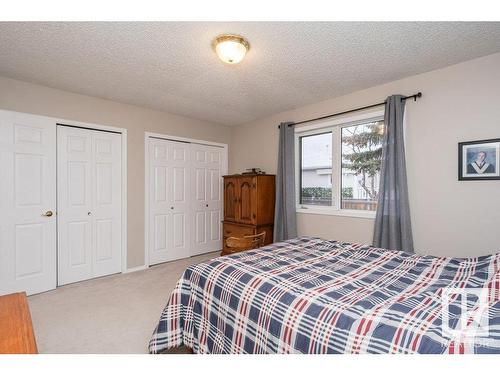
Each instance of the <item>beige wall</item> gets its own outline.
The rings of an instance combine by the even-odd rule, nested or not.
[[[270,173],[275,173],[277,152],[277,125],[282,121],[299,121],[382,101],[390,94],[412,94],[421,90],[424,96],[417,103],[409,102],[406,107],[407,141],[407,164],[415,247],[419,253],[448,256],[472,256],[500,251],[500,181],[458,182],[457,177],[457,142],[500,137],[500,53],[489,56],[360,91],[344,96],[279,114],[235,128],[232,133],[230,159],[230,172],[238,172],[251,167],[259,167]],[[326,238],[368,243],[372,240],[373,220],[309,214],[298,214],[298,230],[300,235],[316,235]]]
[[[148,131],[223,143],[230,143],[229,128],[222,126],[134,106],[88,96],[80,95],[28,83],[0,77],[0,108],[10,110],[49,116],[72,120],[126,128],[128,140],[128,268],[144,265],[144,132]]]

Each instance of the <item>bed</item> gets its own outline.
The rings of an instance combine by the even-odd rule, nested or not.
[[[221,257],[187,268],[171,294],[149,344],[150,353],[160,353],[168,349],[185,345],[196,353],[500,353],[500,254],[471,258],[452,258],[425,256],[309,237],[302,237],[242,253]],[[486,304],[487,332],[471,318],[465,321],[468,330],[452,334],[442,328],[458,329],[461,295],[450,294],[447,318],[443,321],[442,298],[451,288],[473,288],[487,293]],[[472,298],[469,309],[477,312],[481,305]],[[474,326],[479,334],[472,338],[467,335]]]

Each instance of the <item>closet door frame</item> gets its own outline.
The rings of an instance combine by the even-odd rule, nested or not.
[[[149,138],[160,138],[169,141],[173,141],[197,144],[222,148],[225,156],[221,172],[222,176],[228,174],[228,144],[214,142],[196,139],[187,138],[152,132],[145,132],[144,141],[145,169],[145,178],[144,182],[145,196],[145,222],[144,233],[145,237],[144,240],[145,256],[144,263],[146,268],[150,266],[149,251],[150,244],[149,233],[150,228],[149,217],[150,212],[149,211],[150,202],[149,189],[150,170],[149,155]],[[188,225],[191,225],[191,221],[188,221]],[[223,201],[225,197],[221,197]]]
[[[86,129],[90,130],[105,131],[121,134],[121,212],[121,273],[129,272],[127,264],[127,253],[128,249],[127,244],[127,131],[125,128],[121,128],[109,126],[62,119],[56,119],[56,126],[66,126]]]

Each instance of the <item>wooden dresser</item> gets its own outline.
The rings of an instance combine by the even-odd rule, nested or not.
[[[25,293],[16,293],[14,294],[0,296],[0,354],[37,354],[37,349],[27,299]]]
[[[242,237],[246,235],[250,235],[257,234],[263,231],[266,231],[265,245],[269,244],[273,242],[273,230],[275,203],[275,176],[262,174],[238,174],[232,175],[224,176],[224,212],[223,229],[224,247],[221,255],[226,255],[227,248],[225,240],[229,237]]]

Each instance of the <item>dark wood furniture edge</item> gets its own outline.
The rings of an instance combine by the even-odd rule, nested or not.
[[[277,176],[273,174],[243,174],[239,173],[241,174],[234,174],[224,175],[221,177],[247,177],[264,176]]]
[[[181,346],[168,349],[164,350],[166,351],[161,352],[161,354],[194,354],[194,352],[192,348],[184,345],[181,345]]]

